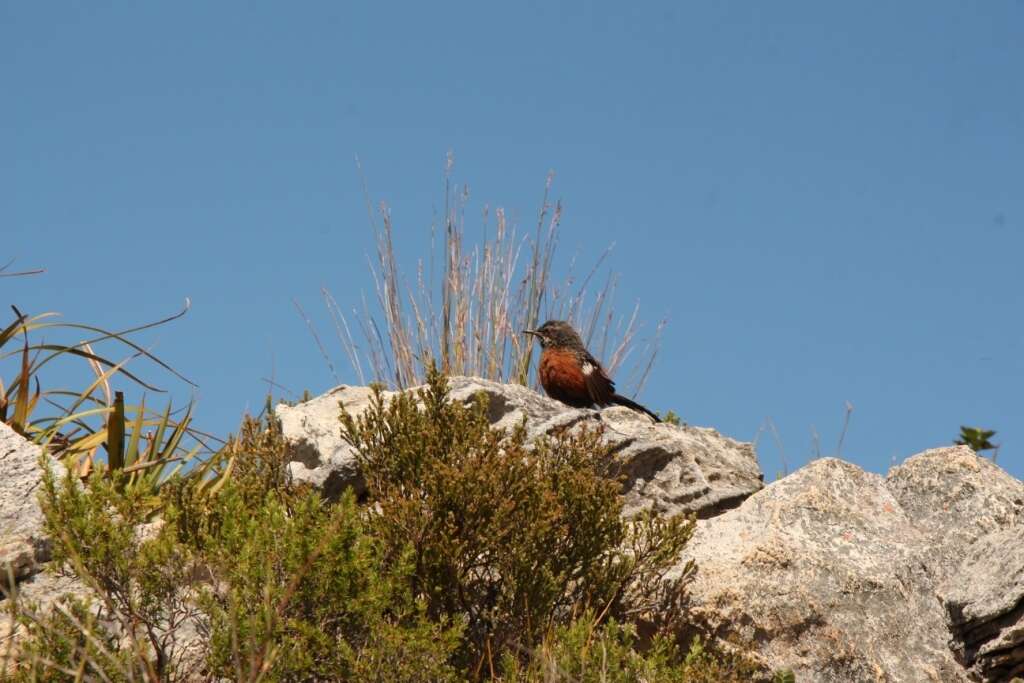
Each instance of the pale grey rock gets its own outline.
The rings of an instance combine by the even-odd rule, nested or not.
[[[37,499],[42,476],[42,468],[40,464],[40,447],[25,439],[5,424],[0,423],[0,575],[7,576],[8,563],[14,571],[16,579],[21,579],[37,571],[39,563],[49,560],[50,545],[42,530],[43,517]],[[53,458],[46,459],[56,476],[64,476],[64,468]]]
[[[922,561],[926,538],[915,528],[882,477],[835,458],[819,459],[746,499],[738,508],[700,522],[676,570],[667,577],[673,581],[690,558],[696,562],[697,572],[688,586],[688,619],[707,634],[751,648],[764,664],[774,669],[791,668],[799,681],[867,681],[948,682],[972,680],[949,651],[944,611],[936,597],[932,577]]]
[[[204,671],[210,632],[208,621],[196,608],[192,607],[183,615],[178,612],[175,630],[166,634],[164,645],[169,658],[169,669],[175,673],[168,680],[211,680]],[[73,597],[95,605],[95,595],[78,577],[45,571],[34,574],[15,587],[18,608],[21,614],[35,620],[45,621],[53,616],[54,611],[65,598]],[[3,602],[0,614],[0,673],[5,670],[5,658],[10,658],[6,665],[9,671],[18,665],[19,648],[26,633],[23,625],[11,619],[7,602]],[[118,621],[105,611],[100,611],[100,621],[109,633],[120,637],[122,651],[131,650],[130,639],[121,628],[128,620]],[[187,589],[184,594],[189,603],[195,602],[196,594]],[[139,640],[146,642],[144,634]]]
[[[762,487],[763,479],[752,445],[728,438],[711,429],[655,423],[646,416],[620,406],[597,410],[571,408],[523,386],[502,384],[473,377],[450,377],[451,399],[469,403],[481,392],[487,399],[489,420],[496,427],[510,429],[525,420],[529,439],[579,425],[604,428],[605,439],[610,443],[626,475],[626,515],[648,508],[669,514],[693,512],[704,518],[731,508]],[[341,438],[339,401],[353,415],[361,414],[369,404],[371,389],[343,385],[307,402],[295,406],[279,405],[275,410],[284,435],[294,448],[290,471],[295,480],[309,482],[321,488],[330,497],[349,486],[360,492],[364,486],[352,448]],[[395,393],[385,392],[386,400]]]
[[[11,581],[19,581],[37,571],[36,548],[31,537],[6,535],[0,538],[0,583],[5,584]]]
[[[313,484],[329,498],[334,498],[347,488],[353,488],[358,495],[366,489],[352,447],[341,437],[340,405],[353,414],[360,414],[368,407],[371,394],[370,388],[341,385],[317,397],[294,406],[280,404],[275,407],[275,414],[281,426],[283,436],[291,446],[289,469],[293,480]]]
[[[1024,484],[964,445],[929,450],[912,457],[891,470],[887,478],[888,485],[927,544],[922,560],[935,579],[937,595],[946,608],[953,652],[970,671],[984,681],[1005,681],[1024,672]]]
[[[984,681],[1007,681],[1016,676],[1024,676],[1024,526],[1018,525],[989,533],[971,545],[956,572],[944,587],[943,595],[953,636],[953,649],[962,662]]]
[[[930,548],[926,561],[939,582],[958,568],[969,546],[982,537],[994,531],[1024,524],[1024,483],[1010,475],[987,458],[979,457],[966,445],[927,450],[909,458],[902,464],[891,469],[886,479],[889,489],[897,499],[910,520],[925,538]]]

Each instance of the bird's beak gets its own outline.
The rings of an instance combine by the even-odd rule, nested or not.
[[[541,337],[540,333],[534,330],[523,330],[522,333],[539,337]]]

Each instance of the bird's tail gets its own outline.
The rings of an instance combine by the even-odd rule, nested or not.
[[[655,413],[643,406],[625,397],[618,394],[613,394],[610,399],[611,403],[624,406],[637,411],[642,412],[648,415],[656,422],[661,422],[661,420]]]

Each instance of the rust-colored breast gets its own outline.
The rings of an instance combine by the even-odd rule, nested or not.
[[[577,407],[588,407],[593,405],[579,361],[573,351],[554,349],[546,349],[542,355],[538,371],[541,383],[548,395],[564,403]]]

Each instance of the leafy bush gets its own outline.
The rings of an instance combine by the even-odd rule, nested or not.
[[[211,622],[209,667],[214,676],[251,679],[262,673],[271,680],[445,681],[455,678],[447,660],[458,641],[460,626],[426,619],[424,606],[413,598],[407,578],[411,567],[404,557],[386,569],[381,561],[379,543],[367,533],[350,493],[333,507],[324,507],[315,493],[298,497],[289,513],[282,502],[270,495],[255,511],[247,505],[244,498],[228,488],[217,511],[217,520],[204,535],[205,559],[218,582],[204,593],[201,603]]]
[[[59,571],[77,576],[97,599],[93,601],[74,600],[44,617],[30,608],[18,616],[28,631],[26,660],[34,665],[21,673],[34,678],[41,663],[51,676],[57,671],[102,672],[111,679],[130,680],[136,677],[166,679],[181,666],[185,650],[179,640],[179,628],[200,615],[191,598],[194,582],[189,550],[177,544],[172,526],[163,523],[147,524],[153,506],[148,488],[123,485],[128,476],[117,472],[111,477],[95,476],[83,487],[69,469],[59,481],[49,469],[43,475],[41,498],[45,517],[44,530],[53,540],[53,566]]]
[[[91,476],[83,487],[70,473],[60,482],[47,471],[41,497],[46,517],[45,531],[54,538],[54,566],[80,578],[93,596],[40,615],[33,605],[18,605],[20,621],[27,631],[16,676],[23,680],[72,680],[76,673],[113,680],[191,680],[199,674],[239,680],[288,680],[435,681],[456,680],[449,662],[462,628],[459,622],[426,619],[424,605],[409,592],[411,566],[405,556],[383,563],[378,540],[369,534],[351,494],[332,506],[323,505],[316,493],[294,488],[271,474],[282,461],[280,432],[255,430],[253,420],[232,447],[241,464],[239,481],[228,481],[212,496],[200,489],[209,481],[196,478],[179,479],[162,488],[164,518],[147,524],[152,507],[147,489],[123,485],[119,477]]]
[[[0,671],[0,680],[23,681],[53,681],[82,680],[101,672],[111,681],[131,680],[135,678],[145,679],[147,658],[136,659],[128,648],[118,648],[118,639],[110,627],[99,619],[89,602],[69,596],[62,597],[46,616],[38,615],[36,604],[15,604],[13,612],[27,633],[20,649],[17,668],[9,670],[6,657]]]
[[[615,460],[596,432],[574,432],[528,445],[524,424],[509,432],[490,428],[484,397],[468,408],[448,399],[447,379],[434,370],[425,389],[398,395],[387,404],[379,390],[374,393],[369,409],[357,419],[343,413],[343,434],[358,451],[375,512],[370,518],[390,557],[412,552],[414,593],[425,596],[430,616],[468,621],[459,655],[460,664],[475,672],[493,669],[497,652],[530,650],[555,625],[569,622],[573,615],[591,609],[601,616],[621,613],[627,592],[633,604],[660,599],[658,577],[670,567],[693,531],[692,520],[679,517],[665,520],[648,515],[630,523],[621,518],[621,483],[615,475]]]
[[[673,410],[668,410],[665,414],[660,416],[662,421],[667,424],[678,426],[682,426],[684,424],[681,417]]]

